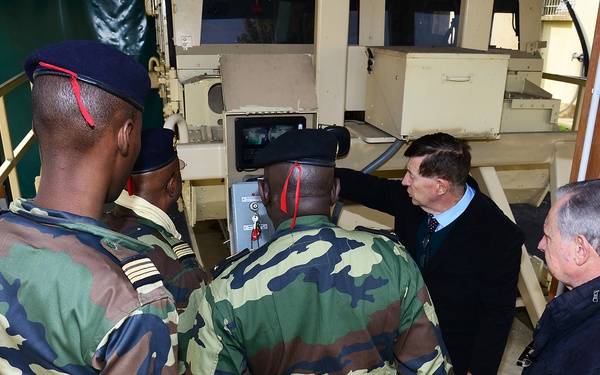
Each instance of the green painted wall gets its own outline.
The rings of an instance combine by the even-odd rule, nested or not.
[[[0,0],[0,40],[2,44],[0,51],[0,82],[4,82],[23,71],[23,62],[29,54],[45,45],[69,39],[88,39],[100,41],[114,46],[133,56],[146,67],[149,58],[156,55],[156,44],[154,19],[145,15],[144,0],[24,0],[17,1]],[[5,97],[8,118],[11,130],[11,137],[14,148],[31,128],[30,91],[26,83]],[[22,195],[30,198],[35,195],[34,178],[39,175],[40,167],[39,154],[36,141],[18,165],[17,169]],[[162,105],[157,90],[153,90],[146,103],[144,117],[144,128],[161,127],[163,122]]]

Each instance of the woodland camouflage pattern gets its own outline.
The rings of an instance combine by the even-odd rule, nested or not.
[[[332,224],[323,216],[297,217],[296,228],[290,231],[290,220],[282,224],[269,243],[232,262],[212,281],[200,306],[193,340],[188,347],[188,359],[194,374],[233,374],[250,373],[259,374],[326,373],[333,374],[364,373],[441,374],[452,373],[432,303],[417,266],[400,245],[383,236],[364,232],[344,230]]]
[[[187,344],[192,335],[192,330],[195,314],[184,314],[189,305],[191,309],[197,310],[198,302],[202,296],[209,279],[202,268],[189,245],[173,236],[161,226],[147,219],[136,215],[133,210],[115,204],[115,210],[104,214],[102,220],[114,230],[152,246],[153,250],[146,254],[156,266],[163,278],[164,285],[174,298],[179,316],[178,333],[179,351],[178,355],[179,361],[179,373],[185,373],[185,357],[187,350]],[[198,293],[191,294],[198,288]]]
[[[95,374],[99,372],[118,374],[175,374],[177,370],[177,341],[176,328],[178,317],[173,301],[164,287],[156,270],[146,257],[127,249],[148,250],[148,246],[109,230],[96,220],[61,212],[40,209],[23,200],[15,200],[8,211],[1,212],[0,221],[0,374]],[[120,264],[133,265],[136,261],[146,265],[147,276],[136,281],[135,288]],[[150,277],[154,272],[159,278]]]

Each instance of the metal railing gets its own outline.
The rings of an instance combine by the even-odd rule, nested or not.
[[[0,166],[0,184],[4,184],[8,177],[11,194],[13,199],[21,197],[21,192],[16,169],[16,165],[34,141],[35,135],[31,129],[13,150],[4,98],[5,95],[22,84],[28,81],[27,76],[22,72],[0,85],[0,138],[2,142],[3,154],[3,162]]]

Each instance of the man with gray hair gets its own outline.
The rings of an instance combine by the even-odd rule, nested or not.
[[[533,333],[534,340],[524,351],[517,363],[525,368],[522,374],[595,374],[600,372],[600,358],[596,351],[600,344],[600,256],[598,252],[600,239],[600,180],[592,180],[568,184],[558,189],[556,203],[552,206],[544,223],[544,234],[537,247],[545,253],[546,262],[552,275],[567,286],[568,291],[549,302]]]

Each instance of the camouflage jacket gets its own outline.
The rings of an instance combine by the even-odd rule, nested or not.
[[[290,230],[290,221],[284,222],[267,244],[235,260],[218,273],[208,288],[200,307],[193,341],[189,343],[188,358],[194,374],[232,374],[251,373],[258,374],[327,373],[332,374],[363,373],[442,374],[452,372],[439,329],[434,309],[417,266],[400,245],[383,236],[365,232],[344,230],[332,224],[323,216],[297,217],[296,228]]]
[[[177,351],[176,328],[178,318],[173,301],[163,285],[160,275],[148,257],[140,255],[149,246],[112,231],[96,220],[63,212],[41,209],[20,198],[12,203],[9,211],[0,214],[0,365],[2,374],[46,373],[61,374],[94,374],[98,373],[131,374],[175,374],[177,370]]]
[[[209,280],[208,276],[201,267],[192,249],[186,242],[176,238],[161,226],[149,220],[137,215],[130,209],[115,204],[115,208],[110,212],[104,214],[102,220],[114,230],[152,246],[152,250],[145,253],[153,262],[162,276],[165,286],[173,296],[179,315],[178,333],[179,349],[180,373],[185,373],[185,356],[187,349],[187,343],[191,337],[191,331],[196,313],[184,314],[190,302],[190,308],[197,310],[197,306],[205,291],[205,287]]]

